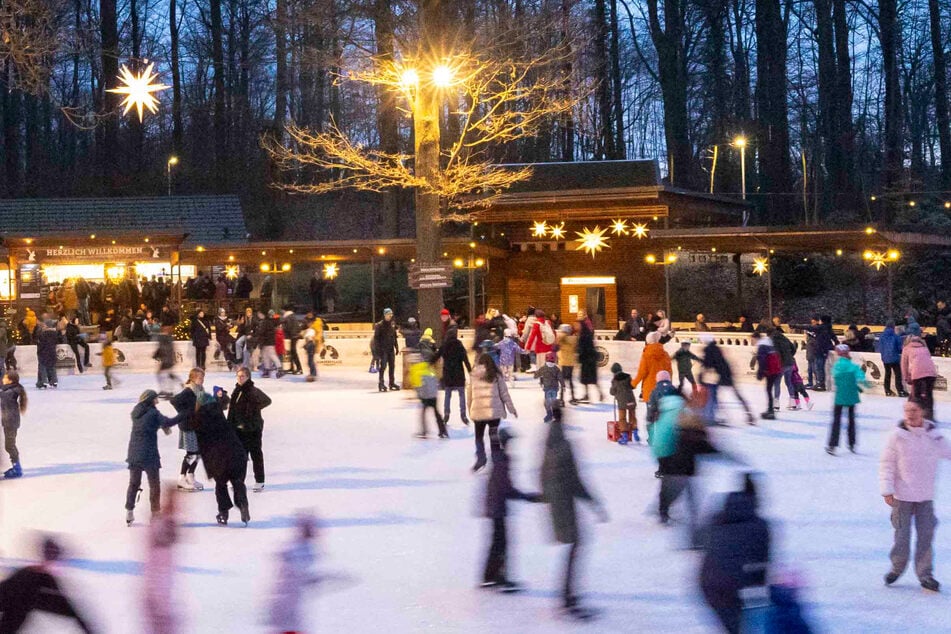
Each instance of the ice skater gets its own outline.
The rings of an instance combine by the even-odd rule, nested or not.
[[[175,577],[176,573],[175,546],[178,541],[177,490],[174,486],[169,486],[163,497],[164,502],[159,514],[154,514],[148,528],[147,537],[147,550],[143,564],[143,609],[147,634],[179,634],[182,630],[182,623],[176,607],[181,600],[175,596]]]
[[[116,355],[111,340],[108,336],[104,334],[101,339],[101,352],[97,353],[102,357],[102,363],[104,371],[104,377],[106,382],[102,389],[105,390],[112,390],[114,383],[118,384],[118,380],[114,379],[112,375],[112,370],[116,362]]]
[[[134,521],[134,510],[137,497],[141,490],[143,471],[148,478],[150,509],[153,517],[159,514],[161,507],[161,486],[159,475],[161,464],[157,441],[157,434],[160,429],[167,435],[171,434],[171,428],[181,422],[185,417],[185,411],[172,418],[164,416],[157,408],[159,398],[156,391],[148,389],[141,394],[138,402],[131,412],[132,425],[126,460],[130,472],[125,504],[127,525],[131,526]]]
[[[12,466],[4,474],[4,478],[19,478],[23,475],[18,448],[16,444],[17,436],[21,421],[21,415],[25,413],[28,400],[25,388],[19,383],[19,374],[15,371],[9,371],[4,374],[0,391],[0,418],[4,435],[4,447],[9,456]]]
[[[544,405],[546,413],[544,420],[545,423],[549,423],[553,417],[553,408],[558,405],[559,391],[564,389],[564,379],[560,369],[556,363],[556,353],[550,351],[544,354],[544,363],[540,365],[533,375],[538,379],[544,395]]]
[[[313,544],[318,534],[316,517],[309,513],[299,513],[295,520],[295,534],[292,540],[279,554],[279,564],[269,608],[269,624],[275,632],[287,634],[303,632],[306,624],[302,611],[306,590],[320,582],[323,577],[315,571],[317,554]]]
[[[481,470],[487,463],[484,441],[485,431],[488,427],[491,451],[496,451],[499,445],[498,431],[501,420],[509,413],[514,417],[518,416],[503,377],[489,355],[481,354],[476,360],[468,387],[470,414],[474,423],[476,461],[472,468],[473,473]]]
[[[880,461],[879,474],[881,493],[885,501],[891,508],[891,522],[894,529],[894,542],[890,553],[891,569],[884,577],[885,584],[890,585],[897,581],[907,566],[910,555],[911,523],[914,518],[916,533],[915,572],[923,589],[938,592],[940,584],[933,576],[933,553],[932,544],[937,522],[934,512],[934,495],[939,459],[951,460],[951,444],[938,430],[934,422],[926,419],[924,405],[913,398],[904,405],[904,418],[888,439]]]
[[[640,443],[640,438],[638,432],[636,416],[636,398],[631,383],[631,376],[625,372],[619,363],[615,363],[610,367],[613,376],[610,393],[614,398],[617,414],[618,430],[620,434],[617,444],[626,445],[632,440],[636,443]]]
[[[549,428],[541,471],[541,486],[543,499],[549,506],[555,537],[558,542],[570,545],[567,555],[562,594],[563,608],[567,615],[582,620],[594,617],[596,612],[580,605],[575,586],[577,559],[582,540],[577,518],[576,499],[585,500],[592,505],[600,521],[605,522],[609,517],[600,502],[590,493],[583,483],[574,458],[571,445],[565,435],[562,422],[563,409],[555,407],[554,416]]]
[[[52,537],[45,537],[41,543],[42,562],[19,569],[0,584],[0,634],[13,634],[19,631],[33,611],[39,611],[66,617],[75,620],[79,628],[84,632],[90,633],[94,631],[90,625],[80,614],[60,587],[53,572],[55,565],[62,557],[62,548]]]
[[[569,387],[570,395],[569,403],[573,404],[577,403],[574,384],[574,368],[576,360],[578,338],[571,324],[562,324],[558,327],[557,348],[558,364],[562,374],[562,386],[560,394],[561,403],[565,403],[565,387]]]
[[[153,359],[159,362],[159,367],[157,371],[157,380],[159,388],[159,398],[168,399],[172,397],[174,390],[178,388],[180,384],[180,379],[173,371],[176,364],[176,355],[172,338],[168,335],[163,333],[157,336],[158,345],[153,355]]]
[[[701,362],[701,358],[690,351],[690,341],[683,341],[680,348],[672,355],[672,359],[676,362],[678,373],[678,389],[682,390],[685,382],[691,384],[691,390],[695,392],[697,384],[693,374],[692,365],[694,361]]]
[[[515,592],[521,589],[519,585],[511,580],[508,575],[507,562],[508,543],[506,529],[507,506],[509,499],[520,499],[532,502],[540,502],[542,498],[539,493],[525,493],[516,488],[511,481],[510,468],[510,461],[507,451],[507,445],[514,436],[506,427],[499,431],[499,447],[492,454],[492,468],[486,489],[484,514],[493,522],[492,538],[483,572],[482,588],[495,588],[502,592]]]
[[[429,361],[421,360],[410,367],[410,386],[415,388],[421,404],[420,421],[420,430],[416,435],[419,439],[428,437],[427,420],[427,411],[431,409],[435,418],[438,430],[438,437],[447,440],[449,436],[445,421],[437,409],[438,381],[435,371]]]
[[[186,452],[182,462],[178,486],[180,490],[190,492],[200,491],[204,489],[203,483],[195,479],[195,473],[199,459],[199,447],[197,437],[194,431],[194,423],[192,419],[196,416],[196,404],[204,393],[203,385],[205,376],[204,370],[194,367],[189,373],[187,382],[181,392],[169,400],[178,413],[186,413],[186,420],[180,425],[179,448]]]
[[[859,395],[863,388],[867,389],[871,386],[860,367],[850,359],[850,348],[845,344],[838,344],[835,349],[838,358],[832,370],[835,387],[835,395],[832,425],[826,451],[830,455],[835,455],[840,440],[841,420],[843,408],[847,409],[848,417],[848,436],[849,450],[855,454],[856,436],[856,406],[860,401]]]
[[[264,422],[261,411],[272,403],[270,397],[257,387],[252,380],[250,368],[239,367],[236,374],[236,384],[230,399],[227,420],[234,428],[240,441],[252,463],[255,482],[253,492],[262,492],[265,486],[265,477],[263,447],[262,443]]]

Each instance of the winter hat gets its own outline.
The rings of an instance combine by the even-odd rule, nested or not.
[[[658,331],[654,331],[647,334],[646,339],[646,344],[652,344],[660,342],[661,335]]]
[[[690,348],[688,347],[692,344],[690,342],[685,340],[681,342],[681,347],[683,347]]]
[[[850,352],[849,346],[845,344],[840,344],[835,347],[836,354],[842,357],[848,357]]]
[[[922,332],[920,325],[915,321],[910,320],[906,327],[905,331],[908,335],[917,336],[921,336]]]
[[[415,325],[417,322],[417,320],[413,317],[409,317],[407,321],[407,323],[411,325]]]
[[[391,309],[387,307],[383,311],[383,315],[392,315],[393,313],[392,309]]]
[[[557,358],[555,353],[553,352],[548,352],[545,356],[545,361],[553,363],[556,362]]]
[[[433,337],[433,333],[432,328],[426,328],[423,333],[422,337],[432,339]]]
[[[623,372],[624,370],[625,369],[621,367],[621,364],[615,361],[611,366],[611,374],[616,374],[619,372]]]
[[[146,402],[150,402],[159,396],[156,391],[151,389],[148,389],[142,392],[138,400],[139,403]]]
[[[671,381],[671,376],[669,372],[665,370],[660,370],[655,377],[657,382],[666,381]]]
[[[450,311],[449,310],[444,308],[440,312],[440,316],[448,316],[450,315]]]
[[[499,441],[502,446],[505,447],[509,440],[516,437],[514,433],[507,427],[504,427],[499,430],[498,435]]]
[[[569,324],[563,324],[559,326],[559,331],[566,334],[570,334],[574,331],[573,330],[572,326]]]
[[[714,337],[710,334],[705,333],[700,335],[700,341],[705,344],[709,344],[714,342]]]
[[[509,328],[504,329],[504,336],[506,337],[510,337],[515,335],[515,331]]]

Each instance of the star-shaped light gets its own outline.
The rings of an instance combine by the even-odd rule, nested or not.
[[[616,236],[628,235],[629,231],[627,221],[623,219],[617,219],[612,221],[611,230]]]
[[[119,80],[124,86],[107,90],[107,92],[125,95],[124,99],[121,105],[125,107],[123,115],[127,114],[135,106],[141,123],[145,109],[157,114],[158,99],[152,94],[169,88],[170,86],[152,82],[159,76],[154,71],[154,63],[149,63],[145,70],[138,74],[133,73],[124,64],[120,70]]]
[[[863,256],[869,263],[869,265],[879,270],[886,266],[887,266],[889,258],[887,254],[876,251],[865,251]],[[897,258],[891,258],[896,260]]]
[[[769,264],[767,258],[759,257],[755,258],[754,257],[753,270],[754,274],[762,275],[768,271]]]
[[[552,225],[549,230],[550,235],[551,239],[560,240],[565,238],[565,233],[564,229],[565,223],[563,222],[559,225]]]
[[[324,265],[323,275],[325,279],[330,280],[334,279],[337,277],[339,270],[337,263],[329,263]]]
[[[639,239],[644,238],[647,236],[649,230],[646,224],[638,223],[634,224],[631,230],[633,236]]]
[[[575,232],[579,237],[579,244],[575,250],[583,250],[591,254],[592,258],[603,248],[610,248],[607,242],[607,238],[603,235],[607,232],[608,228],[601,229],[598,225],[592,230],[585,227],[582,232]]]
[[[540,222],[534,222],[533,224],[532,233],[533,237],[544,237],[547,235],[549,228],[546,221],[542,221]]]

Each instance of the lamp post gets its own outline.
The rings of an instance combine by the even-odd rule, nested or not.
[[[741,196],[743,201],[746,201],[746,181],[745,158],[745,151],[747,144],[747,139],[741,135],[734,138],[733,145],[738,148],[739,148],[741,156]],[[746,226],[748,221],[748,213],[746,209],[743,210],[743,226]]]
[[[475,271],[482,268],[486,261],[482,258],[476,258],[474,254],[475,242],[470,243],[470,251],[466,261],[461,258],[456,258],[453,263],[454,267],[458,269],[466,269],[468,278],[468,295],[469,321],[470,327],[474,327],[476,312],[475,279]]]
[[[648,264],[655,265],[660,265],[664,267],[665,287],[665,301],[666,317],[670,320],[672,320],[670,309],[670,290],[669,267],[677,262],[678,256],[674,253],[670,252],[665,249],[662,261],[658,261],[656,257],[652,254],[648,254],[645,259]]]
[[[173,155],[168,158],[167,163],[167,195],[171,197],[172,191],[172,167],[178,164],[179,160],[177,156]]]

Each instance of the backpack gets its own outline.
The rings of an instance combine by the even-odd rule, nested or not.
[[[782,373],[781,358],[778,352],[773,350],[766,355],[765,372],[766,376],[776,376]]]
[[[540,324],[540,333],[542,341],[546,345],[553,345],[555,342],[555,337],[554,332],[551,326],[550,322],[546,321]]]

